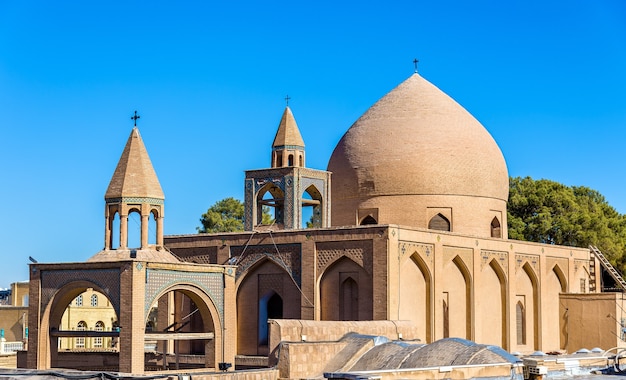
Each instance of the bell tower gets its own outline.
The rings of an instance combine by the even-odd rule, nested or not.
[[[289,106],[285,107],[272,147],[272,155],[271,168],[290,167],[305,167],[305,149],[304,142],[296,123],[295,119]]]
[[[319,228],[330,226],[330,181],[331,173],[326,171],[305,168],[305,145],[292,112],[287,104],[282,116],[273,142],[270,168],[266,169],[246,171],[245,188],[245,207],[244,228],[249,232],[256,228],[287,229],[296,229],[305,228],[310,222],[310,227]],[[263,207],[273,209],[274,221],[269,225],[263,225]],[[302,221],[309,216],[310,221]]]
[[[163,247],[164,194],[136,124],[130,134],[105,195],[105,250],[120,249],[120,250],[135,249],[145,250],[149,248],[158,249]],[[132,213],[138,213],[140,217],[140,246],[128,247],[129,215]],[[114,238],[113,230],[119,230],[119,247],[113,247]],[[156,231],[149,231],[150,217],[155,221]],[[149,236],[150,233],[154,233],[155,246],[149,246]],[[120,221],[116,226],[116,219]]]

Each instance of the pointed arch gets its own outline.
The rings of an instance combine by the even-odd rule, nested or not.
[[[561,292],[566,293],[568,288],[567,279],[563,271],[558,264],[555,264],[553,268],[552,267],[552,271],[558,280],[560,287]]]
[[[543,296],[541,300],[542,330],[547,331],[559,331],[559,335],[551,334],[547,334],[542,337],[542,348],[546,351],[552,351],[566,348],[567,334],[567,330],[561,330],[561,312],[560,293],[567,293],[567,281],[558,263],[557,262],[547,274],[545,280],[541,285],[544,287]]]
[[[373,317],[373,300],[372,278],[365,269],[351,259],[345,256],[341,256],[329,265],[324,271],[319,278],[320,316],[321,320],[362,320],[371,320]]]
[[[449,304],[448,308],[452,308],[452,312],[449,316],[451,328],[451,336],[463,337],[467,339],[472,339],[472,323],[471,319],[472,311],[472,302],[471,297],[472,281],[470,272],[467,266],[461,257],[456,255],[452,261],[456,270],[448,272],[446,287],[449,293]],[[456,283],[452,284],[454,278]]]
[[[258,261],[246,271],[239,275],[236,286],[237,310],[237,350],[239,355],[269,355],[268,342],[262,339],[265,335],[262,330],[267,326],[260,326],[261,320],[266,325],[269,311],[277,311],[277,297],[270,304],[271,296],[277,295],[282,302],[282,318],[293,319],[299,319],[301,315],[301,293],[286,270],[276,262],[266,257]]]
[[[476,285],[476,315],[475,319],[476,327],[476,340],[486,344],[493,344],[508,349],[507,333],[508,329],[507,322],[507,280],[505,272],[500,265],[496,258],[492,258],[482,269],[480,277],[480,285]]]
[[[433,312],[432,307],[432,275],[427,265],[416,251],[402,264],[400,269],[399,298],[399,319],[404,320],[412,320],[417,324],[419,333],[423,338],[426,343],[432,342],[432,316]]]
[[[434,230],[447,231],[451,231],[451,224],[449,220],[443,214],[439,213],[437,214],[431,218],[428,224],[428,229]]]
[[[524,339],[526,345],[531,345],[530,350],[539,350],[539,338],[540,334],[539,323],[539,284],[538,277],[533,268],[529,262],[525,262],[516,275],[516,286],[518,297],[523,297],[526,302],[523,302],[524,310],[524,331],[526,335]]]

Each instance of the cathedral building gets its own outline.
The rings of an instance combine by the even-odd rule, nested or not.
[[[105,248],[85,263],[31,265],[30,345],[28,366],[45,369],[60,362],[56,339],[86,335],[61,329],[62,311],[80,294],[90,288],[107,297],[117,313],[120,329],[97,335],[120,339],[119,371],[140,372],[149,367],[166,368],[178,354],[203,355],[202,366],[226,369],[228,364],[246,365],[246,359],[268,356],[275,349],[267,321],[278,319],[313,321],[409,321],[415,328],[417,339],[426,344],[451,336],[502,347],[509,352],[574,351],[589,343],[581,326],[607,314],[614,316],[591,336],[594,345],[612,347],[621,343],[620,304],[615,295],[600,294],[600,259],[588,249],[509,240],[507,234],[508,173],[504,156],[488,131],[459,104],[416,72],[379,100],[350,127],[338,143],[325,170],[306,168],[305,144],[291,109],[286,106],[272,145],[269,168],[245,172],[245,232],[177,235],[163,236],[164,195],[137,129],[133,129],[105,196]],[[132,212],[141,216],[141,236],[135,247],[128,245],[127,218]],[[144,355],[144,342],[155,341],[162,356],[151,359]],[[263,225],[263,207],[272,210],[273,223]]]

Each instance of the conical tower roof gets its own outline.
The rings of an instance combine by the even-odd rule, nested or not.
[[[295,146],[304,148],[304,142],[292,112],[288,105],[283,113],[272,147],[272,148],[290,146]]]
[[[164,199],[164,195],[159,181],[137,127],[134,127],[128,139],[105,195],[105,199],[128,197],[142,197],[149,198]]]

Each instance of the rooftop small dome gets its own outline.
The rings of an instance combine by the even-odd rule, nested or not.
[[[350,127],[336,147],[329,161],[328,170],[333,172],[332,192],[333,225],[359,224],[361,217],[358,210],[378,210],[378,216],[372,216],[376,222],[426,227],[430,217],[426,209],[434,207],[453,207],[469,202],[489,215],[488,209],[499,210],[499,223],[505,224],[508,189],[508,173],[504,158],[498,146],[490,134],[474,117],[455,101],[421,76],[415,73],[377,102]],[[470,229],[464,232],[480,235],[490,235]],[[465,224],[460,219],[453,224]]]

